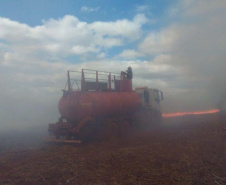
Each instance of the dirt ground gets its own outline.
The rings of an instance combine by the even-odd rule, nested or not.
[[[15,184],[26,185],[37,185],[42,184],[46,185],[69,184],[101,185],[118,184],[123,184],[180,185],[200,185],[204,184],[211,185],[221,185],[226,184],[226,116],[222,114],[212,114],[210,115],[197,115],[172,118],[165,118],[162,124],[151,128],[137,131],[131,134],[126,138],[120,138],[110,141],[94,141],[80,145],[59,145],[45,144],[42,140],[43,135],[37,132],[33,133],[29,132],[18,134],[19,133],[4,134],[0,136],[0,185],[11,185]]]

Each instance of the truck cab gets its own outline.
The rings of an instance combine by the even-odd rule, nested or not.
[[[136,93],[138,93],[138,94],[141,99],[142,108],[144,108],[146,110],[157,112],[161,113],[161,108],[160,101],[163,100],[163,92],[157,89],[145,87],[138,87],[136,88],[135,89]]]

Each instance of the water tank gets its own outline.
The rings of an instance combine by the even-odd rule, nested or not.
[[[59,111],[63,117],[67,119],[70,123],[75,123],[81,120],[86,117],[93,116],[93,117],[110,116],[119,116],[131,114],[135,112],[140,108],[141,104],[140,98],[136,92],[85,92],[75,91],[65,92],[60,100],[58,106]]]

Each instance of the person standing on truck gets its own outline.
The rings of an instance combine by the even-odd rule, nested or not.
[[[133,78],[133,74],[131,66],[130,68],[129,66],[127,72],[126,70],[127,74],[127,79],[132,79]]]

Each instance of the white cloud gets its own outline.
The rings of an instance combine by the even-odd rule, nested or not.
[[[94,52],[95,53],[99,51],[99,49],[98,48],[90,47],[77,46],[73,46],[70,51],[70,53],[77,55],[87,54],[85,53],[90,52]]]
[[[128,50],[123,50],[123,52],[118,55],[119,56],[115,56],[118,58],[131,59],[135,59],[135,58],[144,56],[143,53],[140,53],[135,50],[127,49]]]
[[[95,7],[95,8],[84,6],[82,6],[81,9],[82,12],[95,12],[99,10],[101,8],[99,7]]]
[[[59,57],[63,57],[71,55],[83,55],[87,53],[96,53],[101,52],[100,48],[110,48],[116,46],[122,45],[129,40],[135,40],[139,38],[141,34],[142,29],[142,25],[146,23],[147,19],[143,14],[139,15],[139,14],[135,16],[133,21],[127,20],[129,19],[118,20],[114,22],[96,22],[88,24],[87,22],[82,22],[77,18],[73,16],[69,15],[65,15],[64,17],[57,20],[53,19],[43,21],[43,25],[39,26],[31,27],[25,24],[21,24],[21,23],[4,18],[0,18],[0,38],[5,41],[7,46],[16,53],[21,53],[31,55],[39,53],[42,55],[50,55]]]
[[[134,22],[140,26],[141,26],[149,21],[149,19],[143,14],[137,14],[134,18]]]
[[[136,6],[136,11],[141,12],[148,10],[149,7],[146,5],[139,5],[141,6]]]
[[[120,20],[118,20],[114,22],[95,22],[91,24],[90,25],[90,29],[91,29],[95,32],[96,32],[102,36],[120,36],[133,40],[140,38],[141,34],[141,28],[143,24],[147,23],[148,19],[146,18],[144,14],[139,14],[134,17],[133,21],[130,21],[126,19]]]
[[[98,57],[99,58],[105,58],[106,56],[107,55],[103,52],[99,54]]]

